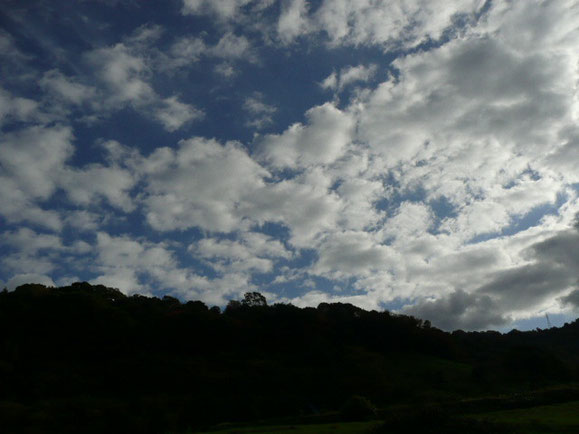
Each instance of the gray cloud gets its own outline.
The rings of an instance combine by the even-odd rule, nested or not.
[[[570,293],[566,296],[560,298],[560,301],[565,305],[570,305],[576,309],[579,309],[579,289],[576,289]]]
[[[446,330],[464,329],[469,330],[481,330],[500,326],[505,324],[509,321],[508,317],[504,316],[500,307],[491,297],[478,294],[470,294],[462,290],[456,290],[450,294],[433,301],[420,301],[413,305],[405,308],[402,312],[424,319],[428,319],[436,326]]]

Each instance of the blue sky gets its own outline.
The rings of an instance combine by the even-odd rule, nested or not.
[[[128,0],[7,1],[0,12],[0,284],[10,290],[27,281],[59,286],[80,280],[116,287],[128,294],[169,295],[221,306],[253,289],[264,293],[270,301],[314,307],[321,302],[349,302],[367,309],[389,309],[425,318],[444,329],[498,329],[546,327],[545,312],[556,326],[576,317],[579,306],[579,230],[574,226],[579,208],[579,97],[578,90],[579,2],[572,0],[547,1],[183,0],[141,2]]]

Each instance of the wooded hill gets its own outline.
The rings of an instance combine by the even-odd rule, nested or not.
[[[381,409],[439,403],[457,406],[484,401],[489,405],[505,405],[506,400],[489,404],[494,397],[525,393],[538,401],[547,397],[530,391],[558,389],[554,386],[575,384],[579,379],[579,320],[559,328],[522,332],[444,332],[417,318],[385,312],[366,311],[349,304],[321,304],[316,308],[300,308],[285,304],[268,305],[259,293],[248,293],[243,300],[231,302],[223,312],[197,301],[182,303],[173,297],[153,298],[136,295],[128,297],[115,289],[80,282],[67,287],[48,288],[41,285],[24,285],[11,292],[0,292],[0,420],[6,432],[55,433],[147,432],[158,433],[205,428],[218,423],[277,419],[308,420],[327,417],[364,418]],[[576,389],[567,389],[554,395],[574,395],[547,399],[579,399]]]

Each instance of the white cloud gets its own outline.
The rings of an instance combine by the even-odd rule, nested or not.
[[[128,170],[114,166],[110,167],[99,165],[92,165],[79,170],[77,169],[68,168],[62,171],[59,181],[61,186],[66,192],[71,202],[86,207],[96,204],[103,198],[107,200],[110,204],[126,212],[132,211],[134,208],[133,200],[130,196],[130,191],[133,187],[136,181]]]
[[[377,243],[370,233],[349,231],[337,234],[333,234],[321,243],[317,250],[319,258],[312,268],[313,273],[337,279],[354,276],[362,276],[385,269],[387,269],[392,260],[393,253],[390,247]]]
[[[374,76],[377,70],[377,66],[372,64],[368,65],[349,66],[341,69],[338,73],[334,72],[324,79],[320,84],[322,88],[340,91],[345,87],[353,83],[360,82],[367,82]]]
[[[335,230],[341,207],[340,199],[336,194],[329,192],[331,179],[320,170],[313,170],[291,180],[283,180],[274,184],[267,185],[260,189],[255,190],[240,207],[240,211],[259,223],[272,222],[282,223],[290,229],[290,243],[294,246],[302,248],[313,248],[323,232]]]
[[[46,199],[53,193],[56,187],[55,180],[59,169],[72,154],[74,149],[72,143],[73,138],[72,131],[69,127],[61,126],[48,127],[32,126],[19,131],[4,134],[0,143],[0,161],[5,175],[16,181],[17,185],[24,195],[35,198]]]
[[[37,233],[28,228],[21,228],[16,231],[4,233],[0,235],[0,242],[11,247],[16,248],[21,252],[31,255],[35,255],[41,250],[49,249],[52,250],[61,250],[65,247],[62,244],[60,237],[50,234],[43,234]]]
[[[239,13],[240,8],[249,3],[253,0],[183,0],[183,6],[181,12],[186,15],[196,15],[211,14],[223,20],[234,19]]]
[[[10,251],[1,259],[4,270],[21,276],[33,269],[39,280],[60,272],[73,256],[82,262],[63,274],[70,276],[87,267],[98,276],[93,281],[149,294],[161,283],[174,294],[221,304],[254,287],[254,275],[273,272],[274,283],[294,282],[307,293],[287,300],[303,305],[329,301],[346,301],[375,308],[398,298],[409,302],[404,311],[427,316],[443,327],[486,328],[548,310],[563,312],[576,304],[576,233],[568,229],[577,210],[578,155],[578,2],[567,0],[557,2],[391,1],[224,1],[184,0],[182,14],[216,17],[205,33],[176,34],[159,26],[142,26],[116,44],[90,50],[76,69],[57,64],[27,75],[42,93],[35,101],[16,86],[0,91],[0,123],[7,128],[0,140],[0,212],[9,226],[27,222],[57,232],[64,226],[84,233],[99,231],[95,246],[79,241],[65,246],[59,236],[10,227],[3,232],[2,245]],[[101,120],[104,128],[117,110],[132,109],[171,133],[187,127],[204,113],[187,99],[197,88],[177,93],[171,80],[194,79],[208,70],[222,76],[204,91],[218,102],[242,100],[241,121],[258,129],[271,126],[277,134],[257,135],[249,145],[198,137],[145,152],[115,142],[115,128],[108,130],[90,165],[73,165],[73,127],[77,121]],[[273,94],[222,84],[238,73],[240,86],[262,86],[241,73],[240,62],[251,62],[256,69],[274,58],[259,57],[261,49],[290,61],[303,44],[318,49],[374,47],[397,55],[390,78],[374,87],[366,85],[377,77],[378,65],[363,63],[335,70],[320,85],[335,92],[335,102],[316,105],[305,112],[305,120],[288,126],[272,123],[288,118]],[[105,233],[121,218],[140,218],[157,231],[199,230],[201,241],[170,244]],[[327,294],[315,288],[317,277],[324,277],[357,291],[353,295]],[[208,275],[201,275],[177,261],[187,243],[195,264],[201,262]],[[13,41],[0,31],[0,56],[17,52]],[[339,102],[338,91],[360,85],[349,103]],[[280,228],[276,238],[256,232],[270,227]],[[81,146],[93,125],[76,131]],[[313,257],[311,265],[295,266],[296,261]],[[68,199],[66,213],[58,206]],[[484,3],[486,12],[476,17]]]
[[[249,283],[249,274],[236,272],[232,270],[220,277],[210,278],[196,274],[190,270],[180,266],[173,251],[165,243],[154,243],[143,240],[134,239],[128,236],[112,236],[104,232],[98,232],[97,237],[97,243],[94,248],[97,253],[94,263],[95,270],[99,275],[90,282],[115,287],[128,294],[136,293],[145,294],[152,294],[160,286],[171,291],[174,295],[189,299],[201,300],[211,304],[224,305],[229,297],[237,298],[244,292],[255,288]]]
[[[156,111],[155,116],[163,125],[167,131],[173,132],[179,129],[189,122],[202,118],[205,114],[200,110],[191,105],[180,102],[176,96],[167,98],[162,101],[162,106]]]
[[[27,274],[33,269],[36,273],[50,274],[56,268],[56,264],[61,252],[66,250],[61,241],[60,237],[54,235],[37,233],[27,228],[20,228],[19,230],[5,233],[0,236],[0,244],[5,248],[5,253],[0,261],[2,268],[16,274],[20,273]]]
[[[238,72],[230,63],[226,62],[222,62],[222,63],[217,64],[214,69],[215,72],[220,75],[226,79],[230,79],[234,77]]]
[[[40,86],[42,87],[53,95],[69,103],[79,105],[94,99],[96,95],[96,89],[91,86],[87,86],[77,82],[68,77],[64,76],[59,70],[51,70],[46,72],[39,82]]]
[[[357,46],[362,45],[378,45],[386,48],[413,47],[427,41],[440,39],[447,28],[453,27],[455,17],[460,14],[465,15],[472,20],[474,14],[485,3],[477,0],[443,0],[429,1],[423,0],[403,1],[341,0],[324,0],[319,7],[308,16],[308,26],[301,25],[302,33],[314,32],[323,34],[332,46],[345,45]],[[294,32],[288,35],[297,36],[301,33]]]
[[[99,275],[93,282],[115,287],[126,293],[131,293],[149,290],[148,284],[141,282],[140,275],[146,275],[160,284],[163,277],[177,270],[176,262],[172,255],[163,244],[156,244],[134,240],[127,236],[111,236],[104,232],[98,232],[97,237],[97,243],[95,247],[97,252],[95,267]]]
[[[196,37],[182,37],[175,42],[171,47],[170,51],[171,55],[171,61],[174,67],[180,67],[188,65],[190,63],[197,62],[201,56],[205,54],[208,49],[203,39]]]
[[[219,58],[230,59],[239,59],[243,58],[248,59],[252,57],[251,46],[249,40],[244,36],[238,36],[232,33],[227,33],[221,37],[217,44],[208,50],[209,54]]]
[[[0,166],[2,170],[0,177],[0,201],[3,205],[0,211],[10,222],[27,221],[57,229],[61,224],[55,212],[41,209],[35,202],[49,199],[56,189],[59,171],[73,151],[71,128],[58,125],[52,127],[34,126],[4,134],[0,141]]]
[[[433,223],[432,212],[429,206],[423,203],[414,203],[406,201],[401,203],[396,211],[396,214],[384,222],[383,236],[396,238],[399,242],[405,242],[410,238],[417,238],[426,233]]]
[[[231,32],[225,32],[214,45],[207,44],[202,37],[196,36],[185,36],[178,39],[174,42],[170,49],[170,56],[162,58],[163,65],[158,65],[162,68],[174,69],[186,67],[193,63],[197,62],[203,57],[221,59],[225,62],[218,65],[224,75],[234,75],[227,69],[228,62],[245,61],[255,62],[257,58],[255,51],[250,42],[244,35],[237,35]]]
[[[266,171],[249,157],[239,144],[230,142],[223,146],[213,140],[194,138],[180,142],[179,150],[174,151],[168,148],[159,148],[142,163],[145,172],[147,196],[144,200],[149,224],[157,230],[169,230],[199,227],[206,230],[229,232],[237,229],[243,224],[243,216],[237,210],[248,195],[263,185],[262,177],[267,175]]]
[[[0,126],[5,123],[13,120],[20,121],[27,121],[36,120],[41,117],[41,115],[38,110],[40,105],[35,101],[28,98],[14,97],[8,92],[1,88],[0,89]]]
[[[244,110],[248,113],[249,119],[246,124],[257,129],[261,129],[268,125],[273,123],[273,116],[277,110],[275,106],[266,104],[263,100],[264,100],[263,94],[258,92],[246,98],[243,105]]]
[[[289,43],[301,35],[309,33],[307,16],[308,8],[308,2],[305,0],[287,0],[282,2],[282,6],[277,25],[277,32],[282,42]]]
[[[352,137],[354,122],[350,114],[340,110],[330,103],[309,109],[306,113],[308,125],[297,123],[291,126],[281,135],[265,135],[258,143],[260,156],[275,167],[281,168],[285,167],[292,168],[321,164],[328,164],[333,162],[343,154]]]
[[[211,239],[213,238],[206,238],[190,246],[189,250],[195,255],[208,261],[208,265],[219,272],[226,273],[254,272],[263,273],[271,272],[273,268],[275,259],[283,258],[287,259],[292,256],[282,243],[263,234],[253,232],[243,233],[239,241]]]
[[[108,116],[113,112],[128,105],[140,113],[157,121],[168,131],[173,132],[204,116],[204,112],[193,105],[180,100],[177,96],[163,97],[156,92],[151,83],[155,73],[161,72],[184,66],[191,62],[196,61],[198,56],[216,48],[207,48],[201,39],[193,38],[183,38],[174,43],[168,56],[153,45],[162,32],[162,27],[140,27],[122,42],[114,45],[89,51],[85,56],[89,64],[95,69],[95,73],[100,85],[95,94],[93,87],[74,83],[70,79],[52,72],[44,80],[47,86],[69,98],[87,98],[92,97],[91,102],[96,116]],[[223,55],[233,55],[242,43],[231,36],[221,49],[224,51],[231,50]]]
[[[378,224],[380,220],[384,217],[383,212],[376,209],[375,204],[384,194],[384,187],[382,181],[364,179],[358,174],[350,177],[347,173],[341,172],[342,181],[336,191],[342,201],[343,207],[340,213],[339,223],[341,228],[353,230],[368,230]]]
[[[34,283],[44,285],[48,287],[54,287],[55,285],[52,279],[48,276],[40,274],[28,273],[24,274],[20,274],[16,275],[9,280],[6,284],[6,288],[10,291],[12,291],[21,285],[28,283]]]
[[[144,59],[137,55],[131,52],[130,48],[121,42],[113,46],[97,49],[88,53],[87,57],[89,61],[97,70],[97,75],[107,87],[109,91],[110,103],[113,104],[131,103],[137,106],[144,104],[155,98],[155,93],[150,85],[145,78],[148,68]]]

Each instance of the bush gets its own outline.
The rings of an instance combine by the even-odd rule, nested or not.
[[[354,421],[371,420],[377,418],[377,410],[370,400],[362,396],[354,395],[341,407],[340,414],[342,419],[348,421]]]

